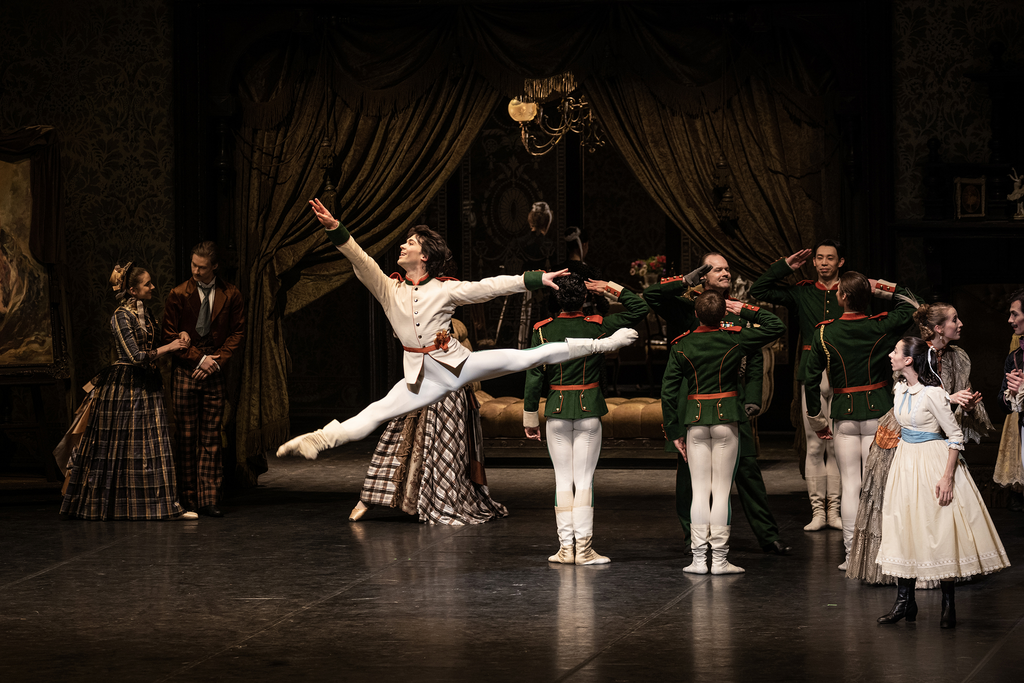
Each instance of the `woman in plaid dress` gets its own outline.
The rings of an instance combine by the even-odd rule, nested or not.
[[[86,423],[80,442],[73,450],[68,467],[68,481],[60,513],[67,516],[93,520],[146,520],[196,517],[195,513],[186,513],[177,501],[171,443],[165,412],[161,378],[154,362],[158,357],[172,351],[188,348],[190,341],[185,333],[163,347],[155,348],[156,325],[144,302],[152,298],[155,287],[148,272],[129,263],[125,268],[116,267],[110,281],[121,302],[111,319],[111,328],[118,351],[118,360],[95,377],[79,425]]]

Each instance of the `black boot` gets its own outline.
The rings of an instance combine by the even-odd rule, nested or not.
[[[943,581],[940,583],[942,594],[942,608],[940,622],[940,628],[954,628],[956,624],[955,593],[955,581]]]
[[[893,624],[904,618],[909,622],[915,622],[918,611],[916,600],[915,589],[916,579],[898,578],[897,583],[898,589],[897,598],[890,612],[880,618],[876,621],[880,624]]]

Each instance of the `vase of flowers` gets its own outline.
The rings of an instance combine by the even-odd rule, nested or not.
[[[667,260],[664,255],[656,255],[643,259],[637,260],[632,262],[630,268],[630,275],[639,277],[643,288],[646,289],[652,285],[657,284],[662,275],[665,271]]]

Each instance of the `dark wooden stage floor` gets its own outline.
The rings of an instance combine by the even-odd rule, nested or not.
[[[748,571],[739,577],[692,576],[680,571],[690,560],[673,511],[673,471],[662,469],[600,469],[597,474],[596,549],[614,560],[602,567],[552,566],[544,559],[556,549],[550,468],[490,468],[492,495],[510,508],[510,518],[478,526],[431,528],[393,511],[375,511],[357,524],[345,520],[357,496],[371,444],[363,443],[314,461],[274,461],[259,487],[224,504],[226,518],[164,523],[102,523],[59,520],[54,490],[0,490],[0,681],[573,681],[830,681],[990,682],[1018,680],[1024,670],[1024,515],[999,508],[992,513],[1015,567],[958,588],[958,628],[939,630],[939,591],[917,591],[921,611],[917,624],[875,625],[893,602],[895,589],[860,586],[835,569],[842,560],[841,531],[802,532],[808,508],[794,460],[767,460],[765,466],[775,514],[794,553],[788,557],[765,556],[758,548],[736,502],[731,560]]]

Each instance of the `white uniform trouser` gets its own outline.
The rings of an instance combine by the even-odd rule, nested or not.
[[[841,474],[842,486],[841,513],[845,550],[849,553],[857,517],[861,488],[863,466],[867,459],[870,447],[878,427],[878,419],[867,420],[839,420],[835,422],[834,447]]]
[[[738,423],[732,422],[713,425],[692,425],[688,428],[686,441],[687,459],[691,477],[693,496],[691,507],[691,525],[728,526],[731,522],[729,497],[738,461]]]
[[[371,404],[355,416],[340,423],[336,419],[322,429],[330,448],[365,438],[380,424],[438,401],[448,393],[457,390],[470,383],[526,370],[539,365],[563,362],[571,358],[569,344],[565,342],[554,342],[526,349],[497,349],[473,352],[459,367],[449,369],[428,355],[423,359],[423,372],[417,385],[409,385],[402,379],[381,399]]]
[[[807,412],[806,396],[801,383],[800,388],[803,422],[806,440],[805,476],[808,480],[813,477],[840,476],[839,468],[836,462],[835,451],[832,441],[820,439],[811,426]],[[826,416],[830,415],[831,400],[833,395],[827,372],[823,372],[821,378],[821,399],[822,415]]]
[[[555,472],[556,506],[561,507],[582,507],[593,506],[593,478],[601,451],[602,437],[602,424],[599,416],[579,419],[571,419],[548,418],[546,422],[546,432],[549,452]]]

